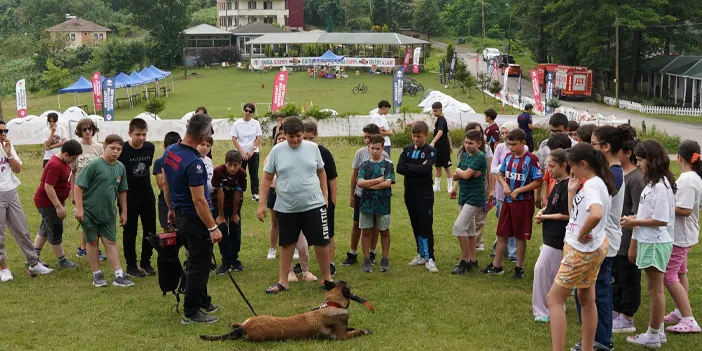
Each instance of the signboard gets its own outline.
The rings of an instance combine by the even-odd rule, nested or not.
[[[420,58],[421,52],[421,47],[417,47],[414,51],[413,64],[413,72],[414,74],[418,74],[419,72]]]
[[[280,71],[276,76],[274,80],[272,97],[272,101],[271,110],[275,112],[279,111],[285,104],[285,100],[287,89],[288,71]]]
[[[109,77],[104,80],[102,85],[103,101],[103,115],[106,121],[114,121],[115,113],[114,109],[115,97],[115,81],[114,77]]]
[[[27,80],[23,79],[16,82],[16,99],[17,113],[19,118],[23,118],[27,116],[27,111],[26,88],[26,81]]]
[[[411,56],[411,54],[409,50],[407,50],[406,53],[403,64],[403,68],[406,73],[407,71]]]
[[[399,110],[402,104],[404,85],[404,68],[400,68],[395,70],[393,82],[393,108],[395,113],[399,113]]]
[[[279,58],[253,58],[251,61],[251,65],[255,67],[276,67],[301,65],[306,66],[312,66],[316,64],[317,57],[281,57]],[[358,67],[370,67],[374,65],[378,67],[395,67],[395,58],[355,58],[345,57],[344,59],[338,62],[330,63],[327,65],[335,66]]]
[[[532,84],[532,90],[535,102],[535,106],[538,111],[543,112],[543,108],[541,98],[541,94],[540,85],[538,79],[539,74],[538,74],[537,70],[533,69],[530,71],[530,75]]]
[[[93,93],[94,106],[96,111],[102,111],[102,94],[101,73],[96,71],[91,77]]]
[[[586,74],[573,74],[572,77],[573,83],[571,89],[568,90],[572,91],[583,92],[587,90],[586,86],[587,76]]]
[[[549,114],[553,113],[552,108],[548,106],[548,104],[552,98],[553,97],[554,85],[554,72],[550,71],[546,73],[545,83],[546,87],[546,93],[545,91],[546,97],[545,96],[546,102],[546,109],[544,113]]]

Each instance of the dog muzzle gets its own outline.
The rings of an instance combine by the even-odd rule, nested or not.
[[[376,312],[372,305],[366,300],[357,295],[351,294],[350,299],[351,300],[355,301],[364,305],[372,312],[374,313]]]

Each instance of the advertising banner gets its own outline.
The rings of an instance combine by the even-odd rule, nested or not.
[[[535,106],[537,110],[538,111],[543,112],[543,108],[541,98],[541,94],[540,87],[538,79],[538,74],[537,70],[533,69],[530,71],[530,75],[532,84],[532,89],[535,102]]]
[[[93,95],[94,105],[96,111],[102,111],[102,94],[101,73],[96,71],[91,77],[93,91]]]
[[[548,115],[553,113],[552,108],[548,106],[548,104],[552,98],[553,97],[554,85],[554,72],[550,71],[546,73],[545,82],[546,90],[545,95],[546,93],[545,100],[546,104],[545,113]]]
[[[276,58],[253,58],[250,64],[254,67],[271,67],[294,66],[300,65],[305,66],[321,65],[315,62],[318,58],[316,57],[280,57]],[[334,66],[359,67],[370,67],[374,65],[378,67],[395,67],[395,58],[355,58],[345,57],[344,59],[338,62],[330,63],[327,65]]]
[[[410,62],[411,54],[409,50],[407,50],[404,60],[403,64],[403,68],[405,72],[407,72],[409,63]]]
[[[287,89],[288,75],[288,71],[280,71],[276,76],[274,80],[271,110],[275,112],[279,111],[285,104],[285,100]]]
[[[26,81],[27,80],[23,79],[16,82],[16,99],[17,113],[19,118],[23,118],[27,116],[27,110],[26,87]]]
[[[115,81],[114,77],[109,77],[104,80],[102,87],[103,101],[103,116],[105,119],[105,121],[115,121],[115,113],[114,108],[116,91],[115,90]]]
[[[404,84],[404,72],[405,74],[404,68],[400,68],[395,71],[393,82],[393,108],[395,113],[399,113],[399,110],[402,105],[403,94]]]
[[[413,64],[413,72],[414,74],[418,74],[419,72],[420,63],[421,47],[417,47],[414,51]]]

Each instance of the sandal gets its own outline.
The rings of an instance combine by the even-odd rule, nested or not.
[[[277,294],[281,292],[285,292],[288,291],[288,288],[285,288],[282,284],[278,283],[275,284],[271,286],[267,289],[265,291],[266,294]],[[272,289],[277,289],[275,290]]]
[[[702,332],[700,326],[695,323],[694,324],[690,322],[681,320],[679,323],[673,326],[666,327],[666,331],[674,333],[698,333]]]

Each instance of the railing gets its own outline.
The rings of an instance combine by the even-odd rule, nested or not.
[[[652,106],[620,99],[619,100],[619,107],[622,108],[643,113],[654,114],[676,115],[681,116],[702,116],[702,109],[672,107]],[[604,97],[604,101],[606,105],[616,106],[616,99],[611,97]]]

